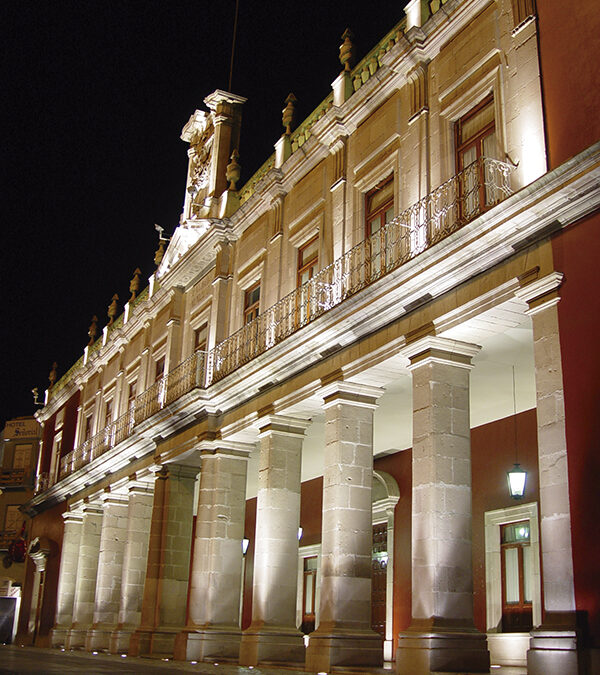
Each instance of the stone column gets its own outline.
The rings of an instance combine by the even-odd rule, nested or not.
[[[188,626],[178,637],[175,656],[182,660],[238,660],[241,635],[239,617],[242,576],[242,541],[244,534],[247,461],[254,446],[242,443],[205,441],[199,447],[202,459],[192,568],[190,581]]]
[[[58,581],[57,598],[57,606],[55,624],[51,632],[51,646],[56,647],[61,647],[65,645],[67,634],[73,622],[73,615],[75,591],[83,517],[81,512],[69,511],[63,514],[64,524],[64,530]]]
[[[298,547],[298,533],[300,510],[301,462],[303,436],[309,422],[295,418],[273,415],[260,420],[260,457],[257,503],[253,588],[252,623],[243,633],[240,651],[240,664],[248,666],[264,662],[304,663],[303,637],[296,625],[296,610]]]
[[[128,487],[128,496],[127,529],[123,565],[118,625],[111,635],[109,652],[114,653],[124,653],[128,651],[131,635],[140,624],[142,601],[148,554],[148,548],[152,516],[153,498],[153,486],[144,483],[133,481]]]
[[[470,419],[469,402],[469,372],[472,358],[480,351],[478,346],[428,335],[405,348],[405,354],[410,358],[413,384],[412,515],[412,620],[408,631],[400,634],[396,656],[396,672],[417,674],[443,671],[476,673],[489,671],[489,655],[485,636],[474,628],[473,610]]]
[[[131,656],[152,655],[173,656],[176,635],[185,627],[192,533],[194,486],[198,468],[180,465],[170,464],[162,467],[156,476],[146,573],[143,594],[140,625],[131,637],[129,651]]]
[[[115,495],[109,492],[102,495],[103,513],[98,566],[93,624],[87,633],[85,646],[88,651],[97,650],[108,650],[110,637],[117,624],[120,601],[124,551],[127,537],[127,498],[120,495]]]
[[[325,428],[321,570],[320,620],[317,630],[311,634],[306,656],[306,670],[329,673],[335,666],[378,667],[383,666],[383,644],[381,636],[371,629],[372,485],[373,457],[373,414],[377,398],[384,392],[379,388],[352,383],[337,382],[324,388]]]
[[[92,625],[94,611],[102,519],[102,510],[98,505],[86,504],[82,508],[83,517],[78,559],[73,608],[73,623],[68,633],[65,645],[67,649],[84,648],[87,631]]]
[[[533,629],[528,654],[528,674],[533,675],[574,675],[583,671],[578,664],[578,650],[582,647],[576,619],[570,509],[563,380],[557,306],[560,299],[558,292],[563,275],[555,272],[522,288],[515,294],[528,303],[533,328],[538,430],[538,452],[542,567],[543,573],[543,601],[545,612],[542,625]]]

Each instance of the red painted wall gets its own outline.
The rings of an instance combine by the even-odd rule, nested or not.
[[[396,480],[400,493],[400,499],[396,506],[394,514],[394,594],[393,635],[396,636],[410,625],[411,617],[411,536],[412,450],[406,450],[386,457],[377,458],[374,463],[374,469],[388,473]],[[397,646],[394,638],[393,652]]]
[[[587,612],[590,632],[589,640],[595,647],[600,647],[600,576],[598,572],[600,557],[600,537],[598,537],[600,517],[600,500],[598,496],[598,479],[600,472],[600,360],[598,348],[600,329],[600,214],[596,214],[562,231],[552,240],[555,268],[564,274],[558,311],[565,395],[565,407],[576,604],[578,610]]]
[[[600,139],[600,89],[598,75],[598,64],[600,60],[600,12],[597,0],[581,0],[566,3],[562,0],[538,0],[537,5],[539,21],[539,46],[549,159],[550,168],[554,168]]]
[[[515,418],[512,416],[471,429],[472,480],[472,508],[473,518],[472,525],[474,600],[474,617],[476,626],[481,632],[486,632],[485,557],[484,512],[514,506],[518,503],[509,496],[506,472],[512,467],[515,461]],[[518,461],[528,473],[524,503],[539,502],[537,428],[536,410],[530,410],[516,415],[516,426],[518,454]]]

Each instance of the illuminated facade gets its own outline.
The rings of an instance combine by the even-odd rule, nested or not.
[[[579,263],[594,251],[592,237],[577,261],[569,254],[573,232],[589,231],[600,200],[600,146],[590,141],[548,168],[538,49],[538,23],[533,2],[465,0],[411,1],[403,19],[355,66],[351,33],[346,32],[340,50],[342,69],[326,99],[294,130],[294,97],[288,97],[275,152],[246,184],[238,190],[242,97],[217,89],[182,129],[190,158],[182,217],[146,290],[132,299],[79,360],[50,390],[38,418],[43,424],[40,489],[27,505],[33,528],[56,544],[54,576],[47,575],[35,644],[197,660],[220,658],[251,665],[267,663],[303,664],[309,672],[329,672],[333,666],[375,667],[394,659],[398,673],[488,672],[490,663],[528,664],[529,673],[584,673],[594,665],[598,610],[571,504],[583,511],[594,493],[580,493],[572,477],[590,453],[584,441],[569,437],[570,386],[590,386],[597,356],[575,385],[564,316],[585,320],[577,300],[596,271]],[[524,497],[517,502],[509,497],[505,474],[516,462],[529,472]],[[26,588],[19,637],[30,641],[32,592]]]

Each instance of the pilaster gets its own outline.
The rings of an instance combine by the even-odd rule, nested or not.
[[[73,605],[73,622],[68,632],[65,645],[67,649],[84,648],[87,631],[91,626],[93,620],[102,522],[102,509],[97,504],[84,504],[82,511],[82,522]]]
[[[318,628],[311,634],[306,654],[306,670],[318,672],[330,672],[333,667],[381,667],[383,663],[383,642],[381,636],[371,629],[371,570],[372,536],[373,412],[383,389],[354,383],[336,382],[325,387],[323,391],[325,414],[325,454],[324,458],[320,620]]]
[[[174,464],[162,466],[158,473],[155,485],[148,554],[141,612],[141,623],[131,637],[129,651],[132,656],[151,655],[173,656],[176,635],[185,627],[192,531],[194,485],[198,468]]]
[[[260,457],[257,504],[252,616],[252,624],[243,632],[240,650],[240,665],[252,666],[265,662],[304,663],[303,637],[296,625],[296,572],[298,561],[298,532],[300,512],[301,456],[304,433],[309,423],[305,420],[278,415],[269,415],[259,420]]]
[[[412,515],[412,619],[409,629],[399,635],[396,663],[397,673],[471,672],[489,672],[489,655],[485,636],[474,628],[473,609],[470,419],[469,402],[469,371],[472,367],[471,360],[481,349],[476,345],[426,335],[403,350],[410,360],[413,384]]]
[[[151,525],[153,504],[153,485],[139,482],[134,479],[128,487],[127,529],[123,563],[118,623],[115,629],[111,634],[109,652],[114,653],[123,653],[129,651],[129,642],[132,634],[141,623],[141,610],[148,554],[148,549]]]
[[[121,584],[123,568],[123,559],[127,534],[127,498],[119,495],[115,495],[109,492],[101,496],[103,513],[100,543],[93,623],[86,636],[86,647],[87,651],[98,650],[108,650],[110,637],[117,624],[120,601]]]
[[[527,313],[531,316],[533,329],[538,431],[538,451],[540,506],[541,549],[543,577],[543,601],[545,613],[542,625],[533,629],[528,654],[528,674],[533,675],[575,675],[582,672],[580,665],[581,636],[577,625],[571,533],[571,522],[564,400],[564,391],[557,306],[560,299],[559,290],[563,277],[561,273],[555,272],[516,291],[517,296],[528,303]]]
[[[241,635],[239,623],[242,574],[242,541],[244,534],[247,460],[254,446],[249,444],[219,441],[202,442],[198,449],[202,456],[193,560],[190,583],[188,625],[177,639],[175,657],[182,660],[238,660]]]
[[[51,645],[55,647],[64,646],[68,632],[72,624],[79,554],[83,520],[83,513],[74,511],[69,511],[63,514],[64,528],[57,592],[57,606],[55,624],[51,632]]]

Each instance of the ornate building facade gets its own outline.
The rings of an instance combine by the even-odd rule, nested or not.
[[[123,315],[111,308],[109,323],[68,372],[51,386],[38,417],[43,426],[39,489],[26,506],[39,541],[29,563],[18,637],[33,644],[193,660],[226,659],[249,665],[269,663],[301,664],[310,672],[328,672],[335,666],[375,667],[394,659],[398,673],[488,672],[490,664],[528,664],[528,673],[575,674],[597,669],[600,610],[589,540],[597,507],[587,467],[592,458],[593,403],[578,404],[581,390],[596,400],[598,361],[582,324],[594,326],[582,299],[596,277],[600,163],[597,122],[591,120],[572,147],[559,134],[562,102],[546,86],[560,77],[552,62],[553,1],[538,16],[532,0],[411,0],[404,18],[356,65],[351,32],[342,36],[340,73],[324,101],[294,129],[294,96],[286,99],[282,134],[270,159],[240,188],[238,154],[244,98],[217,89],[182,129],[189,161],[182,218],[169,242],[161,238],[155,273],[141,294],[135,276]],[[516,501],[508,493],[505,474],[516,463],[528,472],[524,495]],[[596,94],[581,86],[581,101]]]

